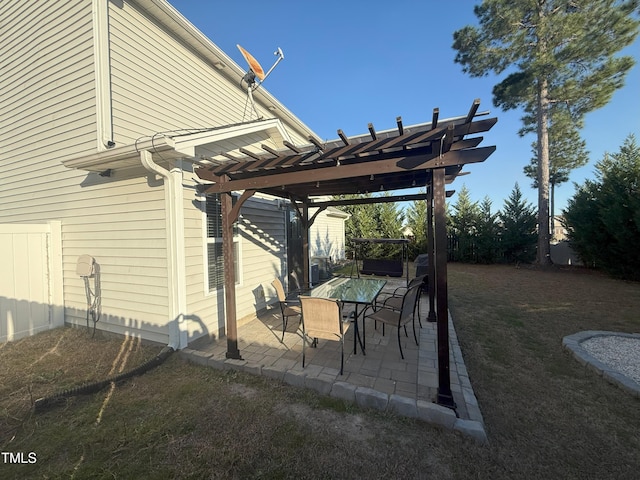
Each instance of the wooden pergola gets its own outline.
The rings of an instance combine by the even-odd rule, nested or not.
[[[449,362],[447,274],[446,192],[445,185],[454,181],[465,164],[483,162],[495,151],[495,146],[478,147],[484,137],[466,137],[490,130],[498,118],[477,119],[480,100],[475,100],[466,116],[439,121],[439,110],[434,108],[431,123],[404,127],[400,117],[396,118],[397,129],[378,133],[370,123],[366,134],[350,138],[338,129],[339,140],[323,143],[310,136],[307,145],[297,146],[284,141],[285,149],[277,150],[262,144],[263,153],[258,154],[241,148],[242,157],[222,153],[222,159],[196,169],[197,176],[208,183],[200,189],[207,194],[220,194],[222,214],[227,348],[226,358],[242,358],[238,349],[233,241],[233,226],[245,201],[259,192],[290,200],[302,222],[303,240],[303,270],[305,282],[309,280],[309,229],[319,212],[331,206],[373,202],[427,200],[427,217],[430,275],[430,314],[437,322],[439,381],[438,404],[455,407],[450,387]],[[350,200],[312,201],[313,197],[403,190],[424,186],[426,194],[377,197]],[[231,193],[242,191],[241,195],[233,204]],[[319,207],[310,219],[309,208]]]

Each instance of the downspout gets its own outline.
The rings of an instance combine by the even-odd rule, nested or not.
[[[184,230],[183,194],[182,181],[182,169],[176,166],[168,170],[155,163],[152,158],[151,152],[147,150],[140,150],[140,162],[146,170],[154,174],[161,176],[164,180],[167,244],[169,319],[169,346],[176,350],[185,348],[188,342],[186,310],[186,276]]]
[[[94,63],[96,106],[97,144],[98,152],[115,146],[113,139],[112,108],[112,100],[110,74],[109,18],[109,1],[101,0],[92,0],[93,41],[94,49]]]

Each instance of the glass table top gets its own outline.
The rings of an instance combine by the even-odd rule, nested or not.
[[[363,278],[355,278],[337,277],[310,290],[307,295],[314,297],[329,298],[338,299],[344,302],[367,304],[372,303],[386,283],[387,280]]]

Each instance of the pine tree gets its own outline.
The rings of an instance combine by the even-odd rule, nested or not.
[[[587,164],[589,159],[585,141],[580,138],[579,129],[582,125],[577,125],[566,110],[562,105],[560,109],[556,108],[552,114],[549,130],[549,176],[550,208],[549,217],[553,220],[555,213],[555,188],[563,183],[567,182],[571,171]],[[530,164],[524,167],[524,173],[533,180],[532,184],[533,188],[538,189],[538,168],[537,143],[532,143],[532,150],[533,156]]]
[[[521,191],[517,183],[516,183],[509,197],[505,202],[502,210],[499,215],[502,224],[501,233],[501,250],[506,261],[511,263],[532,262],[536,256],[536,217],[534,207],[523,198]]]
[[[457,240],[457,248],[454,252],[454,260],[464,262],[476,262],[475,245],[475,241],[477,237],[477,230],[480,214],[480,210],[477,202],[472,202],[467,187],[463,184],[453,208],[454,212],[451,217],[453,232]]]
[[[587,180],[583,185],[577,186],[574,196],[568,200],[566,208],[563,212],[564,224],[570,245],[585,266],[594,268],[598,266],[600,258],[600,252],[605,250],[611,241],[600,216],[597,198],[599,185],[593,181]]]
[[[480,205],[476,243],[477,261],[481,263],[495,263],[498,259],[499,231],[498,220],[498,213],[491,213],[492,201],[486,196]]]
[[[634,16],[638,10],[638,0],[523,0],[516,2],[505,0],[486,0],[473,8],[480,27],[467,26],[454,33],[454,47],[457,51],[455,61],[463,65],[464,72],[479,78],[493,72],[500,74],[508,69],[512,72],[493,88],[494,105],[507,109],[523,108],[524,133],[535,129],[537,139],[538,225],[538,246],[537,261],[541,264],[550,264],[549,207],[549,174],[550,168],[549,125],[553,118],[552,108],[563,106],[579,126],[585,114],[607,104],[615,91],[623,85],[625,76],[634,64],[633,58],[628,56],[616,57],[616,53],[633,42],[637,36],[639,23]]]
[[[351,216],[345,223],[345,234],[347,241],[348,256],[353,256],[353,245],[349,240],[353,238],[371,238],[377,236],[377,221],[374,204],[358,204],[354,205],[345,205],[340,208]],[[359,198],[371,198],[372,194],[366,194],[362,195],[343,195],[333,196],[337,200],[349,200]]]
[[[376,238],[385,238],[396,239],[402,237],[402,227],[404,220],[404,213],[399,210],[397,203],[393,202],[375,203],[377,227]],[[400,246],[391,244],[379,244],[374,246],[375,250],[374,252],[375,258],[381,258],[392,259],[401,257]],[[391,196],[387,192],[384,196]]]
[[[407,224],[412,231],[414,238],[414,240],[410,247],[410,258],[415,258],[418,254],[426,253],[428,249],[427,228],[427,202],[424,200],[417,200],[412,202],[406,210],[406,216]],[[424,190],[420,193],[425,193]]]

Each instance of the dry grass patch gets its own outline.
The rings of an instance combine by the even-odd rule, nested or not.
[[[105,350],[99,354],[105,366],[92,381],[106,377],[111,361],[118,355],[120,340],[113,338],[91,338],[81,329],[60,329],[4,347],[2,361],[9,367],[11,382],[3,386],[0,408],[3,413],[1,451],[37,453],[37,463],[33,465],[2,465],[2,478],[243,478],[341,478],[393,476],[420,478],[424,472],[438,473],[441,478],[452,478],[449,468],[434,452],[453,444],[457,449],[466,442],[451,432],[443,432],[422,423],[376,412],[366,412],[340,401],[266,379],[235,372],[223,372],[185,363],[176,354],[154,370],[100,393],[79,397],[39,414],[31,413],[32,399],[74,385],[73,377],[85,379],[96,367],[85,362],[61,360],[57,365],[32,360],[55,344],[75,345],[75,349],[63,349],[61,356],[80,358],[92,351]],[[23,378],[39,377],[52,369],[59,372],[29,396]],[[142,363],[158,353],[158,347],[139,346],[138,362]],[[21,376],[19,369],[32,364],[29,376]]]
[[[450,266],[450,303],[468,370],[484,416],[496,464],[502,466],[507,478],[636,478],[640,467],[640,404],[638,400],[580,365],[563,348],[561,343],[564,336],[584,330],[608,330],[632,333],[640,331],[640,284],[619,281],[578,269],[546,269],[458,265]]]
[[[640,466],[640,402],[578,364],[561,346],[562,336],[588,329],[640,332],[640,285],[557,269],[547,271],[503,266],[473,266],[452,264],[449,268],[449,294],[452,313],[469,373],[486,422],[490,445],[480,446],[450,431],[385,413],[361,410],[352,405],[268,379],[186,364],[175,354],[158,368],[108,390],[77,398],[37,415],[31,412],[34,399],[83,382],[103,379],[114,369],[136,366],[155,356],[161,348],[114,337],[91,336],[83,329],[62,328],[0,347],[0,449],[6,452],[36,452],[36,465],[0,465],[0,478],[152,479],[199,478],[313,478],[564,479],[636,479]]]

